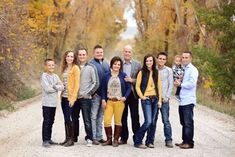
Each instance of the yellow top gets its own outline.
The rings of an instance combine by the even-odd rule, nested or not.
[[[69,101],[74,103],[77,100],[79,88],[80,88],[80,70],[78,66],[77,65],[73,65],[71,69],[69,70],[68,75],[68,99]]]
[[[142,71],[140,71],[137,76],[136,83],[136,91],[139,97],[142,99],[147,96],[151,96],[156,95],[156,94],[153,78],[150,76],[152,76],[152,72],[151,70],[149,77],[150,75],[148,82],[145,92],[146,93],[142,93],[140,88],[142,76]],[[161,81],[160,77],[160,73],[158,71],[158,91],[159,101],[161,101],[162,97]]]

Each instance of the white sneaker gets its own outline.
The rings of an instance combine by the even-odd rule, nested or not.
[[[89,139],[87,139],[86,142],[87,142],[86,146],[89,147],[93,146],[92,145],[92,141]]]

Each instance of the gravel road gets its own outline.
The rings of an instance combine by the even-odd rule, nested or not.
[[[195,115],[194,117],[195,121],[195,149],[183,150],[175,146],[172,148],[165,148],[164,143],[163,128],[160,116],[157,124],[157,128],[155,144],[155,148],[143,150],[139,149],[133,147],[132,139],[130,138],[127,145],[122,145],[117,148],[113,148],[112,146],[99,146],[86,147],[84,137],[84,132],[83,121],[81,124],[80,134],[78,143],[71,147],[54,146],[50,148],[46,148],[42,147],[41,134],[42,114],[41,103],[40,97],[32,102],[27,103],[24,107],[19,108],[16,112],[11,113],[5,116],[0,116],[0,157],[67,157],[65,156],[73,157],[144,157],[152,156],[163,157],[235,157],[235,118],[214,111],[198,104],[194,111]],[[170,118],[173,131],[173,143],[181,142],[181,127],[179,122],[178,109],[178,104],[173,98],[171,101]],[[64,135],[63,118],[60,105],[58,105],[53,131],[52,139],[59,142],[64,140]],[[140,108],[141,118],[141,123],[143,122],[142,111]]]

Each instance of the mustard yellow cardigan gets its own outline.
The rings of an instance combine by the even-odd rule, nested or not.
[[[68,100],[69,102],[73,102],[73,103],[77,100],[79,88],[80,88],[80,70],[78,66],[77,65],[73,65],[71,69],[68,72]]]

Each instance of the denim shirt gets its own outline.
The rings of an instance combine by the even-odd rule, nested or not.
[[[186,66],[184,70],[186,70],[185,71],[182,83],[181,83],[180,100],[181,98],[180,105],[183,106],[187,105],[192,104],[196,105],[196,90],[198,75],[199,75],[198,71],[196,67],[190,63],[187,65]]]

